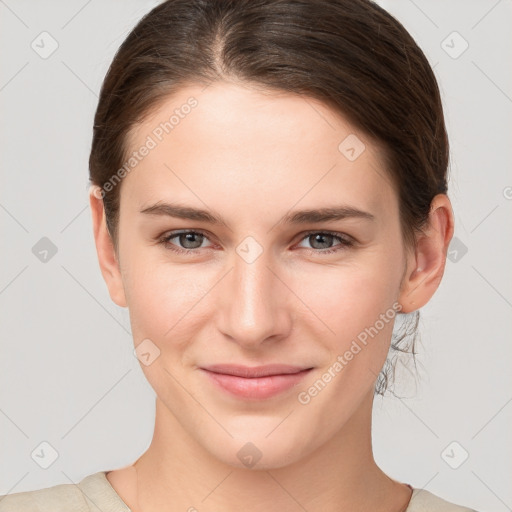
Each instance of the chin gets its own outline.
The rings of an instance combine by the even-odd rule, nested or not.
[[[280,435],[274,433],[268,436],[268,430],[257,435],[237,436],[233,438],[225,439],[221,442],[212,442],[212,437],[207,440],[208,446],[204,446],[215,458],[225,464],[238,469],[244,469],[252,471],[278,469],[293,464],[305,456],[303,442],[299,442],[285,431]]]

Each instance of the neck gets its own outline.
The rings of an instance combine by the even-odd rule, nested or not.
[[[187,432],[160,400],[156,398],[156,416],[154,436],[150,447],[134,464],[137,482],[136,505],[131,508],[135,512],[150,512],[169,509],[169,503],[173,510],[197,511],[208,510],[268,512],[296,509],[311,512],[330,512],[368,510],[387,512],[401,512],[406,509],[411,496],[411,489],[388,477],[375,463],[372,451],[371,430],[373,391],[340,432],[317,450],[304,456],[296,462],[282,467],[262,470],[233,467],[225,464],[203,449]]]

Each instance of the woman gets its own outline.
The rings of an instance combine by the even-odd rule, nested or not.
[[[386,388],[388,375],[384,370],[396,316],[415,312],[430,300],[440,283],[453,230],[453,215],[447,193],[448,144],[438,86],[425,56],[401,24],[370,0],[170,0],[159,5],[141,20],[121,46],[105,78],[96,114],[90,160],[90,203],[100,268],[114,303],[129,309],[136,354],[157,398],[154,436],[150,447],[130,466],[87,476],[76,486],[68,484],[3,497],[0,510],[97,510],[147,512],[166,510],[273,510],[410,512],[471,510],[389,477],[376,464],[371,450],[372,398]]]

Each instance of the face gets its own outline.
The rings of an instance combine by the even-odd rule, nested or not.
[[[242,449],[263,454],[258,467],[278,467],[300,459],[339,434],[347,426],[370,394],[387,355],[407,258],[400,228],[397,196],[383,167],[376,147],[335,112],[316,100],[219,83],[207,87],[191,86],[170,97],[130,134],[130,149],[138,152],[137,163],[125,177],[120,188],[119,257],[123,299],[117,301],[129,308],[135,346],[146,354],[142,369],[160,401],[199,445],[223,462],[242,468]],[[265,366],[279,364],[295,368],[268,370],[274,374],[293,370],[294,375],[250,379],[216,374],[204,369],[216,365]]]

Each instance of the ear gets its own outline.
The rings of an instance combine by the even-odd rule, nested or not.
[[[118,259],[109,233],[107,229],[103,200],[102,191],[100,187],[94,185],[90,187],[89,194],[90,207],[92,215],[93,231],[100,269],[108,288],[111,299],[120,307],[127,307]]]
[[[448,247],[454,231],[454,218],[449,198],[444,194],[438,194],[432,199],[428,221],[424,230],[417,235],[417,241],[415,249],[410,251],[407,258],[407,267],[401,285],[401,289],[398,301],[402,306],[401,312],[409,313],[424,306],[434,294],[440,284],[444,271]]]

